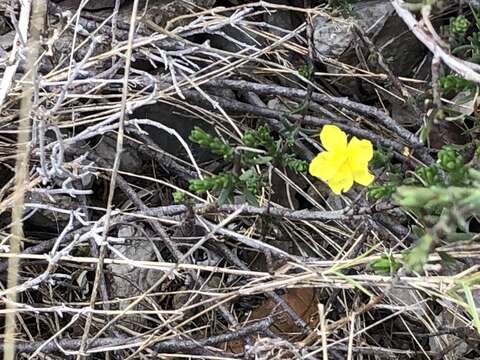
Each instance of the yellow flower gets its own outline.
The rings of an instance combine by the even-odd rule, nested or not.
[[[326,151],[319,153],[311,162],[309,168],[310,174],[326,182],[335,194],[339,194],[343,191],[348,191],[352,186],[354,181],[359,184],[367,186],[373,182],[374,176],[368,171],[368,162],[373,158],[373,148],[372,143],[368,140],[360,140],[354,136],[347,143],[347,136],[341,129],[334,125],[325,125],[320,134],[320,139],[322,144]]]

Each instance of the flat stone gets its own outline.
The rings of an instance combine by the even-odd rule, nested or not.
[[[352,17],[348,19],[331,17],[326,15],[315,17],[313,38],[317,54],[328,57],[335,57],[339,56],[347,50],[355,37],[351,29],[352,22],[354,21],[367,33],[372,33],[382,28],[388,18],[392,15],[394,10],[390,3],[382,0],[372,0],[352,5]]]

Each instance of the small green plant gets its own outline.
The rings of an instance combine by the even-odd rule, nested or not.
[[[404,252],[403,256],[402,261],[407,269],[413,271],[421,271],[427,261],[429,253],[430,253],[433,241],[433,237],[429,234],[425,234],[417,243],[414,247]]]
[[[480,19],[475,11],[472,12],[474,21],[473,23],[464,15],[451,18],[448,26],[443,27],[443,34],[447,37],[452,54],[470,62],[480,63]],[[440,85],[442,90],[448,94],[469,91],[469,97],[473,97],[477,87],[475,83],[467,80],[456,74],[445,74],[440,77]]]
[[[443,27],[443,32],[448,39],[449,44],[453,52],[458,55],[467,56],[470,51],[474,50],[474,45],[475,41],[472,37],[475,33],[469,37],[468,34],[469,30],[472,26],[472,23],[463,15],[451,18],[449,25]]]
[[[471,287],[465,282],[462,282],[462,286],[464,294],[465,297],[467,302],[466,309],[470,314],[472,318],[473,322],[474,325],[478,333],[480,334],[480,317],[476,302],[472,293]]]
[[[174,203],[180,203],[184,202],[186,197],[185,198],[185,193],[180,191],[176,191],[172,193]]]
[[[416,178],[410,180],[415,183],[417,179],[418,180],[422,183],[423,186],[433,186],[438,184],[441,182],[441,178],[439,176],[439,171],[438,166],[433,165],[431,166],[422,166],[417,168],[414,173]]]
[[[221,174],[207,177],[203,179],[199,179],[193,180],[190,183],[189,189],[197,193],[204,193],[208,191],[218,191],[223,189],[227,189],[231,187],[234,180],[233,175],[229,173],[223,173]]]
[[[397,261],[390,251],[386,251],[381,257],[369,263],[369,268],[373,270],[376,274],[383,275],[389,275],[395,273],[401,267],[401,263]]]
[[[383,184],[379,185],[376,184],[372,185],[368,188],[368,195],[369,199],[374,200],[378,200],[391,197],[395,192],[398,184],[390,181]]]
[[[392,164],[391,156],[382,150],[376,151],[372,164],[373,168],[383,168],[384,175],[381,181],[369,186],[368,193],[369,198],[373,200],[392,198],[394,202],[408,211],[416,219],[417,224],[412,227],[413,234],[419,237],[417,243],[396,260],[410,270],[420,271],[426,262],[430,252],[444,241],[467,240],[473,236],[468,230],[467,222],[480,208],[480,172],[474,169],[479,166],[477,153],[474,159],[467,163],[463,152],[463,148],[459,146],[446,145],[438,153],[436,162],[428,166],[419,166],[405,177],[399,166]],[[370,266],[377,272],[386,271],[389,259],[383,257]]]
[[[199,144],[200,146],[207,149],[214,154],[218,155],[222,155],[226,159],[233,159],[234,150],[227,144],[226,144],[220,139],[209,134],[199,127],[195,127],[192,131],[189,138],[193,142]]]
[[[391,157],[388,153],[381,151],[376,151],[372,163],[372,168],[383,168],[386,179],[381,182],[377,182],[370,186],[368,190],[368,195],[370,199],[375,200],[386,198],[390,198],[396,191],[399,186],[404,185],[412,185],[426,187],[430,187],[435,186],[439,187],[456,186],[464,186],[469,184],[470,180],[467,173],[467,168],[463,156],[458,149],[448,145],[439,151],[436,163],[428,166],[418,166],[410,176],[404,177],[400,168],[397,164],[392,164]]]
[[[299,75],[307,79],[311,79],[314,73],[314,69],[312,66],[306,65],[304,65],[300,67],[298,71]]]
[[[464,186],[471,182],[467,174],[467,167],[466,167],[463,155],[461,154],[451,146],[445,146],[438,154],[438,162],[439,166],[448,176],[448,185],[455,186]]]
[[[449,30],[452,35],[464,37],[468,30],[471,24],[471,23],[465,16],[461,15],[456,17],[455,17],[450,20]]]
[[[416,244],[404,254],[402,261],[408,270],[420,271],[426,262],[431,250],[445,241],[454,241],[458,239],[468,240],[474,235],[468,233],[468,219],[480,212],[480,172],[470,165],[469,169],[465,164],[460,154],[450,147],[446,147],[439,153],[437,167],[445,172],[443,177],[435,177],[436,184],[429,183],[428,185],[420,183],[424,186],[403,186],[399,187],[393,197],[396,203],[412,212],[420,223],[424,224],[425,229],[418,233],[420,237]]]
[[[402,178],[400,166],[392,163],[392,154],[386,151],[380,149],[374,152],[374,156],[371,162],[372,168],[377,169],[383,169],[386,179],[381,182],[377,181],[373,184],[369,186],[367,192],[369,199],[376,201],[377,200],[390,198],[395,192],[398,186],[401,184]]]
[[[255,129],[250,129],[245,132],[242,138],[243,146],[235,148],[216,137],[209,134],[197,127],[192,130],[190,140],[228,161],[227,165],[228,169],[219,174],[206,177],[202,179],[197,179],[190,181],[189,189],[197,194],[210,192],[218,196],[218,203],[224,203],[232,199],[235,192],[244,195],[249,203],[256,204],[256,198],[259,194],[259,190],[266,185],[267,178],[264,171],[258,171],[256,167],[271,164],[285,167],[297,173],[306,171],[308,165],[306,161],[297,158],[293,153],[294,137],[297,132],[295,130],[289,131],[290,137],[275,139],[268,126],[263,125]]]
[[[464,158],[460,150],[450,145],[446,145],[437,153],[437,163],[430,165],[417,167],[414,173],[403,182],[404,185],[418,185],[426,187],[435,186],[441,187],[454,186],[463,186],[469,184],[471,180],[467,173],[467,166],[465,163]]]
[[[457,92],[466,91],[475,91],[476,85],[474,82],[466,80],[463,78],[455,74],[450,74],[440,78],[440,85],[443,91],[453,91]]]

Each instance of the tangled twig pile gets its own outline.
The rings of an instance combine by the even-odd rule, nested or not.
[[[72,8],[49,0],[23,0],[0,9],[15,36],[2,55],[0,146],[1,301],[5,304],[5,340],[0,347],[6,354],[14,352],[35,358],[47,353],[50,358],[81,357],[130,359],[187,357],[207,359],[291,359],[444,357],[462,345],[466,354],[479,342],[460,301],[451,294],[459,288],[456,279],[478,272],[478,245],[446,246],[431,254],[423,273],[376,274],[368,264],[383,259],[387,250],[392,259],[418,239],[409,229],[407,215],[389,201],[370,201],[360,187],[335,197],[324,184],[308,176],[303,167],[320,149],[318,134],[323,125],[332,124],[387,151],[405,172],[434,163],[434,152],[418,137],[418,124],[401,123],[373,101],[369,105],[344,95],[328,77],[319,67],[327,67],[338,79],[359,79],[374,85],[379,100],[379,91],[416,109],[411,102],[425,81],[397,77],[381,57],[379,74],[318,54],[313,36],[317,18],[330,17],[328,7],[262,1],[214,7],[215,1],[196,2],[160,1],[113,1],[113,8],[92,12],[81,9],[88,1]],[[425,44],[451,68],[476,82],[478,67],[451,57],[433,38],[423,39],[432,25],[420,28],[414,15],[394,1],[395,9]],[[443,274],[440,261],[446,257],[463,260],[464,267]],[[360,28],[357,33],[369,52],[379,51]],[[279,25],[284,13],[292,15],[292,28],[286,29]],[[165,12],[173,7],[177,13],[165,20]]]

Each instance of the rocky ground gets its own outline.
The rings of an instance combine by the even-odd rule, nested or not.
[[[257,1],[215,0],[25,0],[0,3],[0,272],[4,358],[57,359],[171,359],[480,359],[479,184],[477,86],[480,81],[480,26],[476,1],[411,1],[287,0]],[[336,137],[333,146],[318,137],[325,125],[334,125],[350,139],[359,138],[374,147],[373,159],[366,158],[374,183],[356,184],[337,195],[331,182],[321,180],[340,171],[334,159],[324,177],[312,176],[312,159],[342,142]]]

